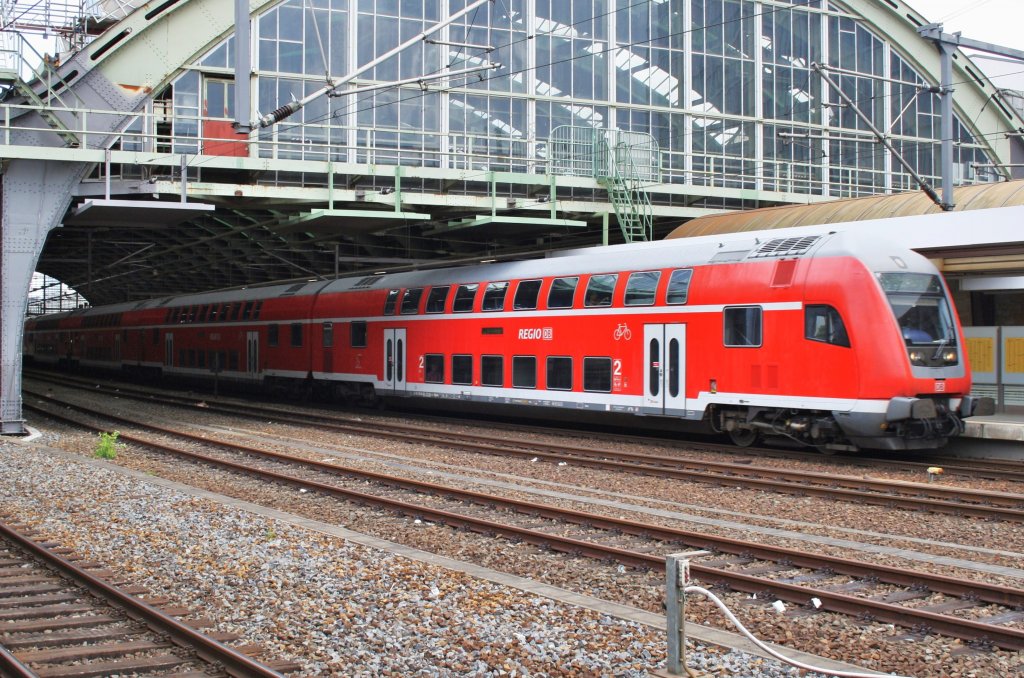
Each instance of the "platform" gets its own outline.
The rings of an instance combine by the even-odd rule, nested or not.
[[[1001,413],[996,415],[971,417],[964,420],[965,426],[964,438],[971,438],[987,440],[996,440],[1016,442],[1024,442],[1024,414],[1017,414]]]

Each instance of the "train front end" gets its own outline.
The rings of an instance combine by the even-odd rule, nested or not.
[[[964,417],[993,413],[993,400],[970,395],[971,377],[962,333],[949,292],[937,270],[926,260],[908,261],[900,257],[890,257],[891,267],[872,272],[883,300],[877,307],[878,316],[872,324],[877,333],[868,350],[873,354],[871,376],[866,375],[866,383],[876,393],[889,396],[878,400],[878,412],[838,414],[837,420],[849,440],[858,447],[880,449],[927,449],[941,446],[962,432]]]

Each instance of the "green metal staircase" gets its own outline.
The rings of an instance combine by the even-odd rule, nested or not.
[[[643,177],[633,157],[632,148],[623,141],[617,140],[613,147],[608,134],[598,134],[598,148],[597,179],[606,189],[616,214],[621,231],[626,242],[649,241],[653,239],[653,211],[649,196],[643,185]]]
[[[82,144],[77,133],[71,130],[57,114],[58,110],[74,108],[63,100],[58,91],[64,84],[55,67],[32,47],[30,43],[19,34],[8,33],[0,50],[0,88],[7,88],[3,99],[9,99],[14,95],[19,95],[25,99],[27,107],[32,107],[52,130],[63,140],[66,146],[76,148]],[[34,64],[30,56],[34,56],[39,60]]]

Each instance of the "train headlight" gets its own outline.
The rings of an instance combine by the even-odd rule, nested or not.
[[[909,354],[910,359],[912,364],[917,365],[925,365],[925,356],[923,351],[917,350],[912,350]]]
[[[946,350],[942,355],[943,361],[947,364],[955,364],[958,360],[958,356],[956,350]]]

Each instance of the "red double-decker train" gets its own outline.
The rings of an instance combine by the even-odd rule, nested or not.
[[[384,398],[418,398],[420,405],[499,408],[504,412],[572,418],[653,417],[683,429],[701,428],[727,433],[736,444],[749,445],[764,436],[784,436],[821,449],[916,449],[940,446],[962,430],[962,418],[991,409],[991,401],[970,396],[970,378],[961,330],[945,283],[931,263],[916,253],[849,232],[731,242],[700,238],[586,250],[539,259],[212,292],[85,309],[31,319],[25,324],[25,358],[70,369],[85,367],[146,373],[155,378],[219,379],[273,391],[318,392],[341,399],[371,402]]]

